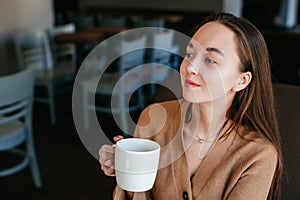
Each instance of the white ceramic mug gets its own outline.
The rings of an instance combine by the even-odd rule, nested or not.
[[[156,176],[159,162],[160,150],[160,145],[153,141],[147,139],[135,138],[129,138],[120,140],[116,143],[115,150],[115,166],[116,180],[119,187],[127,191],[136,192],[141,192],[146,191],[152,188],[155,181]]]

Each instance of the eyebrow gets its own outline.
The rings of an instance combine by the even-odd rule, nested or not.
[[[214,52],[218,54],[219,54],[224,57],[224,53],[220,50],[216,48],[212,47],[208,47],[207,49],[206,47],[206,51],[210,52]],[[189,49],[190,48],[194,48],[194,46],[190,41],[188,44]]]
[[[209,47],[205,49],[209,52],[214,52],[219,54],[224,57],[224,53],[220,50],[216,48],[210,47]]]

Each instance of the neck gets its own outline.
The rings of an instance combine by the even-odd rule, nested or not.
[[[196,129],[193,130],[197,130],[197,134],[203,138],[207,138],[216,137],[219,133],[223,126],[226,120],[226,116],[227,106],[223,103],[217,102],[213,102],[209,104],[193,104],[191,112],[192,112],[192,119],[190,123],[192,123],[190,125]]]

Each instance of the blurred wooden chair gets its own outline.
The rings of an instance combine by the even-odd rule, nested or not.
[[[92,34],[90,31],[91,30],[95,27],[96,24],[94,15],[90,14],[73,14],[68,16],[68,23],[72,23],[75,24],[76,31],[85,33]],[[77,46],[77,52],[78,58],[77,63],[78,67],[80,66],[85,57],[89,54],[91,50],[97,46],[98,42],[99,41],[95,42],[84,42],[79,45],[78,43]],[[92,36],[90,36],[86,38],[92,38]]]
[[[63,62],[68,62],[66,63],[65,63],[68,68],[72,68],[72,70],[75,70],[76,58],[76,48],[75,44],[71,43],[64,43],[58,44],[55,40],[55,36],[62,34],[75,33],[76,30],[74,22],[69,24],[66,24],[52,27],[48,29],[47,30],[48,35],[51,49],[54,60],[54,64],[57,65],[61,64]]]
[[[73,66],[67,66],[63,63],[64,64],[58,64],[57,60],[53,56],[50,46],[48,37],[46,31],[35,31],[37,32],[24,33],[18,34],[15,38],[15,45],[18,57],[19,64],[21,68],[26,68],[31,67],[35,68],[36,75],[35,86],[35,96],[34,100],[37,102],[45,103],[49,106],[51,123],[55,124],[57,120],[56,117],[56,109],[55,94],[64,91],[67,84],[71,84],[75,74]]]
[[[18,158],[22,157],[22,160],[18,159],[19,160],[17,164],[10,165],[5,168],[0,168],[0,177],[8,176],[16,173],[22,170],[29,165],[34,179],[35,186],[39,188],[42,187],[42,182],[39,171],[38,162],[36,157],[33,138],[32,117],[32,107],[34,87],[34,71],[31,67],[27,69],[17,73],[0,77],[0,92],[1,96],[0,101],[0,152],[3,153],[5,152],[13,156]],[[20,146],[25,143],[25,146]]]
[[[47,34],[48,34],[51,51],[51,53],[53,60],[53,68],[57,70],[61,70],[62,72],[61,73],[65,74],[65,79],[64,84],[67,82],[73,83],[74,80],[76,76],[77,66],[77,58],[76,45],[73,43],[59,43],[55,42],[55,36],[62,34],[69,34],[75,33],[75,26],[73,23],[69,23],[71,24],[68,24],[57,26],[47,29]],[[67,84],[68,88],[72,87],[72,84]]]
[[[175,32],[171,30],[166,30],[168,31],[160,31],[154,32],[151,39],[153,44],[152,43],[153,48],[149,50],[148,56],[147,63],[151,63],[149,64],[150,68],[145,68],[148,70],[144,70],[144,75],[146,80],[147,78],[151,83],[155,84],[151,84],[150,95],[154,95],[156,88],[156,84],[162,83],[167,77],[171,75],[174,63],[173,64],[174,61],[173,56],[178,54],[179,52],[179,47],[176,45],[174,45],[174,38]]]
[[[127,134],[132,133],[133,129],[130,125],[128,117],[130,112],[144,109],[144,100],[141,88],[143,77],[142,68],[138,66],[144,63],[145,46],[146,42],[146,37],[139,38],[128,41],[124,39],[120,41],[119,45],[112,49],[118,49],[121,56],[118,60],[118,69],[114,72],[105,72],[98,82],[98,77],[93,78],[84,82],[83,83],[83,102],[84,124],[85,128],[89,129],[89,111],[95,111],[112,114],[116,113],[118,118],[120,121],[120,128]],[[88,97],[95,98],[95,97],[90,95],[98,95],[104,97],[110,97],[110,102],[96,103],[93,107]],[[130,103],[130,98],[134,95],[136,95],[136,100]],[[108,44],[109,48],[112,46]]]

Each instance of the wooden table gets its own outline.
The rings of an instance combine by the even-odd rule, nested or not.
[[[111,36],[122,32],[125,31],[126,31],[130,29],[125,27],[109,26],[102,26],[100,27],[96,27],[91,29],[90,32],[98,33],[102,33],[106,35],[107,36]]]
[[[79,32],[60,34],[55,36],[54,38],[54,42],[58,44],[72,43],[77,44],[81,44],[92,43],[101,41],[104,37],[104,34],[100,32],[90,31],[87,31],[83,32]]]
[[[160,14],[158,15],[157,16],[157,17],[162,18],[165,22],[176,23],[182,22],[184,20],[184,16],[183,15],[169,14]]]

